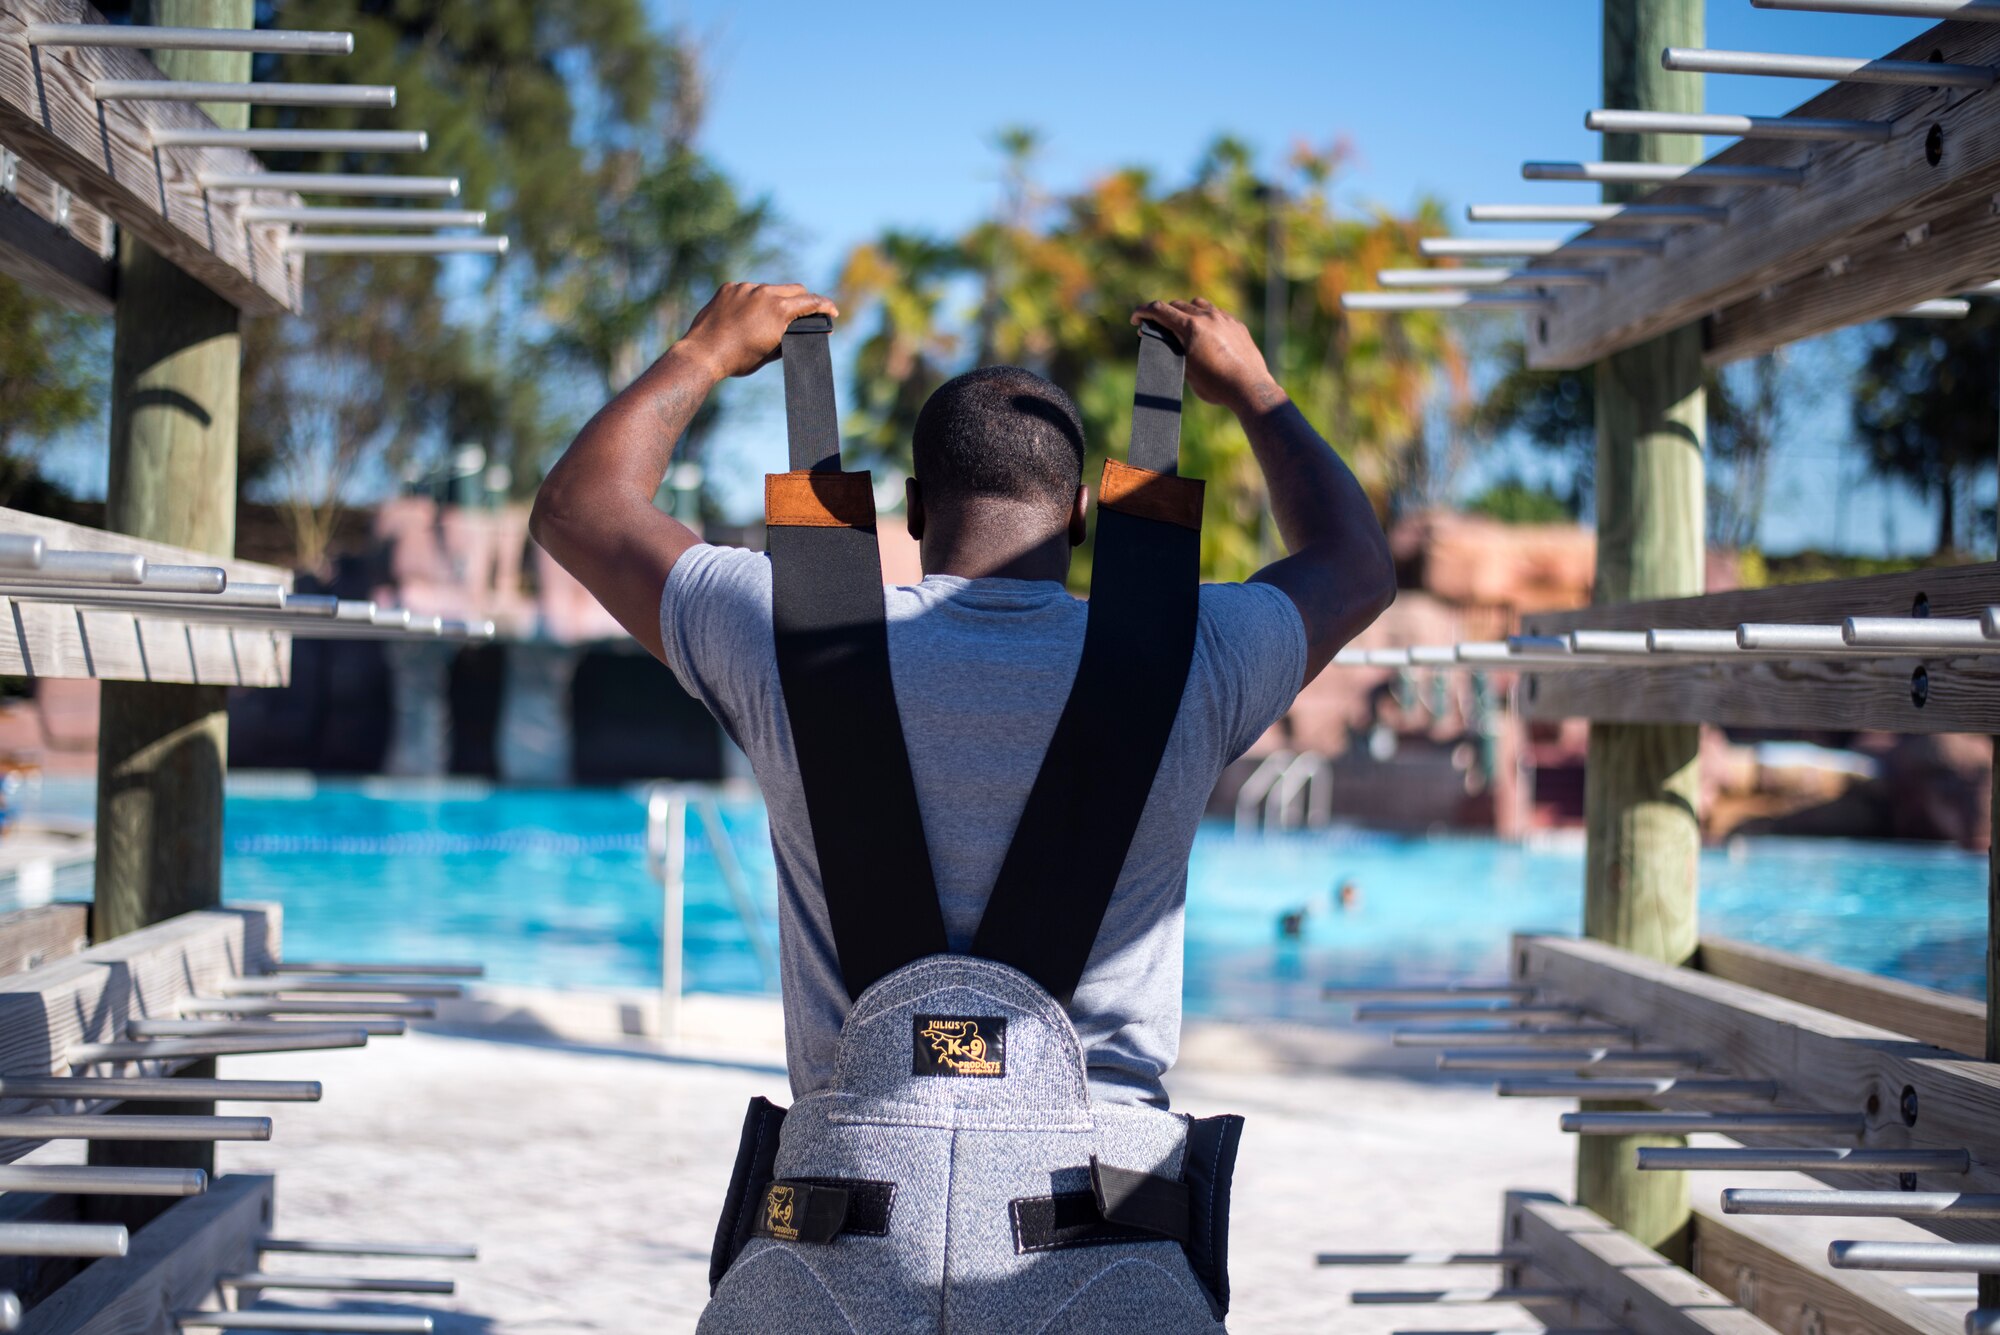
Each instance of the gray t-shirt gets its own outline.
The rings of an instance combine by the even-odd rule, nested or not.
[[[1075,676],[1082,650],[1087,607],[1056,582],[935,576],[886,590],[891,669],[950,946],[967,950]],[[1196,647],[1180,714],[1086,970],[1069,1010],[1087,1054],[1093,1097],[1166,1104],[1160,1078],[1177,1057],[1181,1014],[1184,900],[1189,853],[1205,804],[1221,771],[1287,710],[1303,683],[1305,627],[1287,594],[1267,584],[1204,586]],[[790,1077],[795,1096],[818,1090],[831,1078],[836,1040],[849,1005],[833,946],[773,648],[770,565],[763,553],[699,545],[678,558],[662,596],[661,625],[667,660],[683,685],[709,708],[749,757],[768,809],[779,887],[782,990]]]

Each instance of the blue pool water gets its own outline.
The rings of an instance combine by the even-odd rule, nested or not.
[[[226,814],[226,891],[232,899],[272,899],[284,905],[287,955],[393,960],[481,959],[496,982],[591,987],[658,985],[661,897],[644,864],[644,808],[637,793],[615,790],[530,790],[262,781],[233,787]],[[1194,849],[1189,888],[1187,990],[1189,1010],[1208,1015],[1325,1017],[1316,989],[1322,981],[1419,982],[1504,973],[1506,939],[1513,930],[1577,931],[1580,919],[1581,843],[1528,848],[1475,837],[1412,838],[1348,830],[1240,838],[1219,822],[1203,829]],[[1757,839],[1703,856],[1704,929],[1968,994],[1983,987],[1986,862],[1984,857],[1927,845]],[[691,987],[742,992],[767,987],[708,851],[690,829],[685,958]],[[750,799],[723,806],[767,929],[775,940],[771,858],[761,805]],[[1278,915],[1303,904],[1309,908],[1301,940],[1280,940]],[[1340,880],[1355,882],[1359,902],[1335,912],[1326,893]]]

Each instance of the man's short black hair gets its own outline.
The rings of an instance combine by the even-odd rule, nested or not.
[[[913,442],[915,474],[928,499],[943,500],[995,497],[1068,507],[1080,484],[1085,450],[1081,417],[1072,399],[1051,381],[1015,366],[989,366],[963,374],[938,387],[923,406],[915,426]]]

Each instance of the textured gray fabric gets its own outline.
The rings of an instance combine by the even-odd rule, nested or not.
[[[1074,678],[1084,635],[1087,607],[1055,583],[936,576],[886,590],[892,672],[951,950],[968,949]],[[1189,850],[1219,772],[1286,710],[1300,687],[1305,659],[1304,627],[1290,598],[1269,584],[1204,586],[1196,646],[1179,717],[1070,1014],[1086,1054],[1093,1096],[1101,1101],[1166,1103],[1160,1079],[1177,1055],[1182,995],[1182,916]],[[682,683],[714,713],[747,754],[766,799],[779,885],[783,1006],[793,1093],[804,1097],[833,1079],[834,1049],[848,1005],[830,933],[772,645],[770,562],[760,553],[701,545],[679,557],[662,597],[661,626],[667,659]]]
[[[1061,1006],[1019,972],[987,961],[942,955],[921,961],[881,981],[859,999],[839,1042],[832,1085],[797,1102],[785,1119],[776,1166],[779,1178],[850,1177],[894,1182],[897,1191],[887,1237],[841,1236],[826,1245],[753,1239],[724,1279],[699,1328],[702,1335],[831,1331],[890,1332],[1031,1332],[1144,1331],[1151,1335],[1210,1335],[1220,1329],[1181,1248],[1171,1241],[1121,1242],[1017,1254],[1008,1205],[1014,1200],[1088,1188],[1089,1159],[1179,1178],[1187,1119],[1151,1106],[1093,1103],[1085,1079],[1082,1047]],[[912,1075],[912,1036],[919,1016],[993,1016],[1006,1020],[1005,1074],[995,1079]]]

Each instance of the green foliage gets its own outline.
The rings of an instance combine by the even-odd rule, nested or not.
[[[24,288],[11,278],[0,274],[0,371],[0,504],[6,504],[33,477],[36,453],[56,434],[90,420],[99,411],[110,361],[109,321],[75,313]]]
[[[1510,477],[1495,484],[1465,504],[1466,512],[1510,524],[1545,524],[1574,522],[1576,516],[1569,499],[1559,496],[1544,485],[1532,487],[1517,477]]]
[[[1387,508],[1422,483],[1427,408],[1440,366],[1457,396],[1464,398],[1464,358],[1439,318],[1344,314],[1338,299],[1347,290],[1371,284],[1375,269],[1414,261],[1419,238],[1443,231],[1439,210],[1428,204],[1411,217],[1342,216],[1329,192],[1344,153],[1338,148],[1296,152],[1281,183],[1259,179],[1240,140],[1217,139],[1186,183],[1170,187],[1138,167],[1114,172],[1070,195],[1044,196],[1033,181],[1034,134],[1010,129],[998,139],[1007,161],[999,215],[954,238],[891,232],[850,254],[840,288],[848,320],[873,319],[855,366],[853,433],[889,464],[905,468],[915,414],[936,384],[970,364],[1012,363],[1038,370],[1072,393],[1083,415],[1090,454],[1086,478],[1127,443],[1135,351],[1129,313],[1141,301],[1164,297],[1207,297],[1251,323],[1283,385],[1344,454],[1380,507]],[[1207,482],[1202,565],[1210,578],[1241,578],[1266,558],[1262,481],[1241,428],[1228,413],[1190,398],[1183,422],[1183,463]],[[980,294],[970,311],[954,305],[968,287]]]
[[[1857,379],[1852,417],[1856,438],[1876,475],[1901,480],[1939,504],[1939,524],[1935,547],[1941,556],[1957,549],[1959,491],[1975,471],[1991,468],[2000,439],[2000,389],[1994,368],[2000,365],[2000,309],[1987,302],[1975,302],[1970,317],[1955,321],[1912,319],[1886,321],[1874,328],[1872,342]]]
[[[1904,572],[1934,566],[1939,562],[1923,558],[1881,558],[1834,553],[1810,549],[1787,556],[1760,558],[1765,576],[1754,585],[1746,577],[1745,586],[1809,584],[1833,580]]]

